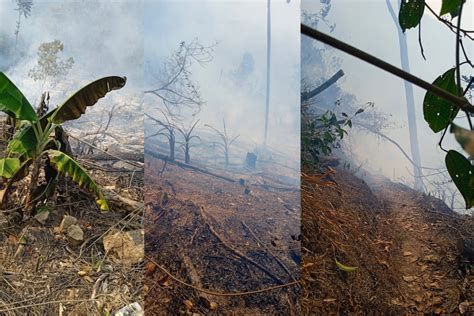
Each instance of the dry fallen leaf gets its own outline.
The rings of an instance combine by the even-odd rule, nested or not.
[[[146,275],[148,275],[148,276],[153,274],[156,269],[156,265],[152,262],[148,262],[146,266]]]
[[[86,276],[87,274],[87,272],[82,270],[80,271],[78,271],[78,275],[81,276]]]
[[[312,266],[316,263],[308,262],[310,263],[306,263],[302,265],[303,270],[304,269]]]
[[[193,303],[189,300],[185,300],[183,303],[185,307],[186,310],[189,311],[192,309],[193,305]]]
[[[417,279],[417,277],[415,276],[403,276],[404,281],[409,282],[411,282]]]
[[[218,305],[216,302],[211,302],[210,305],[210,310],[215,311],[217,309]]]

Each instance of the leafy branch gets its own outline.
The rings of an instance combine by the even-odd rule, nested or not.
[[[440,15],[435,14],[432,9],[427,6],[423,0],[413,0],[409,1],[403,0],[400,7],[399,16],[399,24],[403,31],[419,26],[426,6],[443,23],[456,33],[456,45],[455,49],[456,65],[441,75],[431,84],[422,79],[400,69],[386,62],[335,38],[302,24],[301,33],[354,56],[426,90],[423,106],[424,118],[432,130],[436,133],[444,130],[439,146],[447,152],[445,163],[452,180],[464,198],[467,208],[474,207],[474,168],[468,159],[455,150],[445,150],[442,146],[442,141],[449,126],[464,150],[472,157],[474,156],[474,133],[470,117],[474,112],[474,106],[464,97],[471,87],[472,79],[464,90],[461,85],[461,64],[472,64],[466,56],[460,33],[472,40],[471,31],[461,29],[461,20],[464,1],[443,0]],[[471,130],[469,130],[456,126],[453,122],[460,110],[465,113]],[[442,18],[445,14],[450,14],[452,18],[458,17],[456,25]],[[466,60],[461,63],[461,49]]]

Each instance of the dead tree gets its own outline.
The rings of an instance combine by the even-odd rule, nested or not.
[[[172,122],[172,118],[169,114],[167,115],[164,111],[160,111],[164,118],[164,120],[155,118],[145,113],[146,116],[155,122],[158,127],[158,131],[156,133],[146,137],[146,138],[150,138],[156,136],[164,136],[168,139],[170,155],[169,153],[169,160],[173,162],[175,161],[175,155],[176,133],[176,125]]]
[[[188,164],[190,163],[190,148],[192,147],[191,140],[195,138],[200,140],[200,137],[196,135],[193,135],[193,132],[199,121],[200,120],[198,120],[193,123],[192,122],[189,128],[187,128],[183,125],[180,127],[176,127],[176,129],[183,137],[183,142],[180,142],[180,144],[183,149],[185,157],[185,163]]]
[[[163,63],[162,68],[157,71],[157,74],[153,75],[156,82],[156,88],[150,89],[144,92],[146,94],[151,94],[159,98],[162,102],[168,113],[175,115],[185,108],[191,109],[195,113],[199,111],[204,102],[201,97],[198,85],[192,81],[191,66],[196,63],[202,66],[212,60],[214,48],[216,44],[209,46],[204,46],[196,39],[188,43],[181,42],[178,49]]]
[[[205,125],[215,131],[220,138],[222,142],[217,142],[216,144],[221,147],[224,153],[225,161],[225,165],[227,168],[229,164],[230,148],[230,147],[240,135],[238,135],[232,138],[227,134],[227,133],[225,121],[223,118],[223,131],[220,131],[212,126],[207,124]]]

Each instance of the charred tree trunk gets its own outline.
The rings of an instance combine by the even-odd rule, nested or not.
[[[306,93],[302,93],[301,96],[301,102],[309,101],[308,100],[321,93],[332,85],[339,79],[344,76],[344,72],[341,68],[337,73],[335,73],[332,77],[322,84],[311,91]]]
[[[189,164],[190,160],[190,150],[189,143],[186,143],[185,146],[185,163],[188,164]]]
[[[39,177],[41,169],[40,170],[41,160],[41,155],[35,159],[33,163],[33,166],[31,174],[30,182],[28,188],[28,193],[26,197],[24,212],[24,215],[29,216],[30,216],[34,207],[34,200],[33,202],[35,192],[37,188],[38,182]]]

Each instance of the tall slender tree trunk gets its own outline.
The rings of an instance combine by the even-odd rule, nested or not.
[[[271,0],[267,0],[267,64],[266,97],[265,117],[264,138],[264,144],[265,146],[267,141],[268,127],[269,112],[270,90],[270,72],[271,50],[271,3],[270,5]]]
[[[169,143],[170,147],[170,161],[174,162],[175,160],[175,138],[174,133],[170,133]]]
[[[413,85],[407,81],[404,81],[405,93],[407,109],[408,122],[410,141],[411,153],[414,164],[413,166],[414,172],[415,189],[422,191],[424,191],[424,185],[422,180],[421,161],[417,133],[417,127],[415,109],[413,91]],[[410,70],[407,45],[406,38],[401,29],[398,22],[398,19],[390,3],[390,0],[386,0],[387,6],[398,31],[401,65],[402,69],[410,74]],[[400,8],[400,0],[398,0],[398,5]]]

